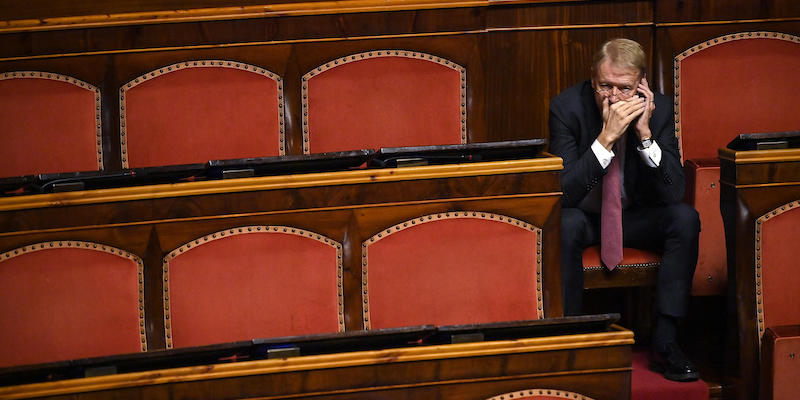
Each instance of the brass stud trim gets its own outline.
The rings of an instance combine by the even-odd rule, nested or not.
[[[757,323],[759,354],[761,349],[761,340],[766,329],[763,305],[763,284],[762,279],[763,275],[762,252],[762,246],[759,244],[762,242],[763,226],[767,221],[776,217],[784,213],[800,207],[800,199],[786,204],[785,204],[767,212],[758,218],[755,223],[755,239],[754,243],[755,267],[755,279]]]
[[[97,169],[100,171],[104,170],[103,163],[102,130],[101,105],[101,93],[98,87],[72,77],[60,74],[40,71],[11,71],[0,74],[0,80],[13,79],[43,79],[54,80],[72,84],[73,85],[89,91],[94,94],[94,116],[95,124],[94,135],[95,149],[97,165]]]
[[[467,97],[466,90],[467,86],[466,73],[466,68],[456,63],[435,55],[420,52],[405,50],[394,49],[392,50],[375,50],[348,55],[325,63],[319,66],[314,68],[303,76],[301,88],[302,110],[303,140],[303,154],[310,154],[309,125],[309,104],[308,81],[326,71],[339,66],[352,62],[359,61],[371,58],[386,57],[401,57],[417,59],[436,63],[445,66],[458,72],[460,79],[460,106],[461,126],[461,144],[467,143],[466,105],[467,101]]]
[[[545,396],[552,397],[575,400],[593,400],[592,398],[576,393],[562,390],[548,389],[529,389],[514,392],[506,393],[489,398],[488,400],[506,400],[521,399],[533,396]]]
[[[119,115],[120,121],[120,143],[122,158],[122,168],[129,168],[127,145],[127,135],[125,123],[126,119],[126,112],[127,92],[142,83],[172,72],[190,68],[228,68],[242,70],[264,76],[276,82],[277,88],[277,98],[278,110],[277,114],[279,131],[279,141],[278,145],[279,155],[285,155],[285,132],[284,109],[283,80],[279,75],[261,67],[236,61],[226,60],[196,60],[181,62],[158,68],[148,72],[133,79],[120,87]]]
[[[0,254],[0,261],[5,261],[18,256],[35,252],[40,250],[70,248],[98,251],[127,259],[137,264],[137,287],[138,295],[137,314],[139,319],[138,326],[145,327],[144,306],[144,285],[143,260],[136,255],[127,251],[112,246],[91,242],[65,240],[58,241],[42,242],[13,249],[4,253]],[[143,352],[147,351],[147,343],[145,330],[143,328],[139,331],[141,350]]]
[[[452,211],[447,212],[425,215],[401,222],[389,228],[381,230],[371,237],[362,242],[362,314],[365,331],[371,329],[369,305],[369,246],[398,232],[426,223],[447,219],[460,219],[467,218],[497,221],[536,233],[537,240],[535,246],[536,274],[536,296],[538,301],[537,312],[537,319],[544,318],[542,303],[543,296],[542,281],[542,229],[534,225],[518,219],[494,213],[474,211]]]
[[[708,40],[680,53],[674,57],[674,94],[675,134],[678,141],[679,152],[682,163],[684,162],[683,149],[683,142],[681,132],[681,81],[681,63],[688,57],[704,49],[720,44],[742,39],[752,39],[757,38],[783,40],[796,43],[800,43],[800,37],[792,35],[776,32],[758,31],[729,34]]]
[[[265,234],[284,234],[300,236],[314,240],[332,247],[336,250],[337,302],[337,319],[339,332],[345,332],[344,315],[343,284],[343,248],[342,244],[330,238],[320,234],[295,227],[266,225],[252,225],[235,227],[211,233],[199,238],[190,241],[168,253],[162,260],[163,301],[166,349],[173,349],[172,326],[170,319],[170,286],[169,281],[170,261],[194,248],[218,239],[239,235],[260,233]]]

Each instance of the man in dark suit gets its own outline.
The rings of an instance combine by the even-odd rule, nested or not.
[[[696,369],[676,344],[676,330],[679,319],[686,315],[692,279],[697,261],[698,241],[700,226],[698,214],[693,208],[683,203],[685,181],[674,131],[673,109],[669,98],[651,91],[645,75],[645,54],[640,44],[626,39],[612,39],[602,45],[595,57],[590,79],[567,89],[552,100],[550,107],[550,151],[563,159],[564,167],[561,179],[563,194],[561,232],[562,292],[565,315],[581,314],[583,282],[582,253],[585,248],[605,241],[614,242],[608,237],[621,236],[621,244],[628,247],[656,250],[663,254],[656,289],[656,318],[653,336],[654,366],[662,370],[668,379],[685,381],[699,378]],[[606,207],[603,191],[604,181],[613,161],[618,164],[615,173],[619,195],[616,215],[621,214],[621,232],[601,227],[601,220],[608,226],[602,216],[601,207]],[[621,256],[606,258],[604,242],[603,261],[611,269],[621,260]],[[607,190],[608,197],[614,199],[613,191]]]

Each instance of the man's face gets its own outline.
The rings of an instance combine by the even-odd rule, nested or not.
[[[595,91],[595,97],[598,108],[602,110],[602,103],[605,98],[608,98],[610,104],[629,99],[637,93],[637,88],[641,79],[641,75],[638,70],[625,68],[616,65],[607,60],[603,60],[598,66],[594,72],[592,80],[592,85]]]

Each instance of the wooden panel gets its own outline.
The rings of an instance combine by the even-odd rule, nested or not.
[[[655,29],[655,39],[654,72],[658,86],[662,88],[665,95],[672,96],[674,84],[674,57],[684,51],[708,40],[728,34],[747,31],[763,31],[778,32],[796,35],[800,35],[800,21],[777,22],[743,23],[732,23],[709,25],[687,26],[660,26]]]
[[[201,182],[31,196],[0,199],[0,231],[0,252],[34,242],[68,238],[99,242],[131,251],[143,258],[145,266],[146,313],[148,342],[151,349],[164,348],[161,266],[161,260],[168,252],[204,235],[238,226],[259,225],[290,226],[318,233],[343,244],[343,281],[346,330],[361,329],[361,243],[379,231],[398,223],[418,216],[450,211],[473,210],[501,214],[541,227],[543,232],[543,302],[546,316],[561,316],[560,281],[557,270],[558,260],[559,160],[551,157],[529,160],[344,172],[256,178],[211,182]]]
[[[487,37],[486,59],[492,62],[487,64],[486,83],[489,125],[493,140],[510,140],[549,136],[548,120],[550,100],[563,90],[579,82],[590,78],[590,69],[595,50],[605,41],[615,37],[626,37],[639,41],[649,55],[652,49],[649,27],[631,28],[492,32]]]
[[[759,340],[756,283],[756,256],[760,247],[756,240],[756,220],[767,213],[784,205],[800,199],[800,169],[796,169],[800,155],[796,149],[777,151],[737,152],[721,149],[721,209],[723,217],[727,250],[729,283],[736,294],[735,299],[729,306],[728,317],[739,325],[728,331],[728,339],[734,347],[730,356],[732,364],[739,367],[735,373],[740,381],[740,399],[756,398],[758,392],[759,360]]]
[[[596,400],[629,399],[630,393],[632,331],[612,331],[606,332],[502,341],[404,348],[222,364],[47,383],[0,388],[0,396],[19,398],[35,397],[83,399],[120,398],[205,398],[213,394],[214,398],[229,399],[256,398],[283,399],[424,399],[483,400],[498,394],[534,387],[547,387],[582,393]]]
[[[658,23],[676,22],[721,21],[776,18],[777,19],[795,17],[800,17],[800,3],[793,0],[764,0],[760,1],[746,0],[729,0],[721,3],[713,0],[701,0],[697,1],[654,1]]]

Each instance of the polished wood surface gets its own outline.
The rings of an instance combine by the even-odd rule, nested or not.
[[[629,37],[642,43],[650,56],[648,74],[655,89],[671,96],[673,60],[677,54],[703,41],[729,33],[758,30],[800,34],[800,11],[796,2],[788,0],[772,0],[765,5],[755,0],[737,0],[731,7],[706,1],[688,3],[650,0],[610,1],[484,1],[477,3],[443,0],[425,0],[358,3],[382,8],[355,10],[346,8],[348,2],[266,1],[182,2],[163,0],[140,2],[120,0],[96,4],[89,2],[58,4],[45,0],[29,3],[8,2],[1,13],[5,22],[28,20],[45,25],[48,18],[102,18],[93,26],[12,32],[0,30],[0,72],[26,70],[57,72],[72,76],[100,87],[102,94],[104,169],[111,171],[120,169],[118,89],[127,81],[159,67],[182,61],[204,59],[234,60],[261,66],[280,75],[285,83],[287,154],[302,154],[300,79],[304,73],[325,62],[350,54],[377,49],[403,49],[439,55],[467,68],[467,125],[469,142],[492,141],[548,137],[549,100],[566,88],[588,77],[593,52],[604,40],[614,37]],[[295,14],[233,15],[241,11],[279,6],[294,10]],[[193,20],[139,20],[148,13],[181,15],[203,14]],[[303,13],[304,4],[315,7],[330,4],[328,11]],[[122,25],[111,22],[123,16],[130,19]]]
[[[333,399],[393,399],[426,398],[483,400],[497,394],[537,387],[554,387],[581,393],[596,399],[628,399],[630,393],[632,331],[613,326],[610,331],[593,333],[523,339],[416,347],[209,365],[15,386],[0,388],[0,399],[20,399],[36,397],[85,399],[106,398],[172,398],[178,396],[207,398],[213,392],[215,398],[232,399],[247,398],[280,399],[296,398]]]
[[[544,155],[536,159],[312,174],[198,182],[4,198],[0,213],[0,253],[29,244],[58,240],[82,240],[102,243],[132,252],[144,259],[146,320],[149,348],[164,349],[161,261],[167,253],[206,234],[240,226],[259,225],[290,226],[321,234],[343,244],[345,330],[362,330],[361,287],[361,243],[383,229],[419,216],[456,211],[488,212],[515,218],[542,228],[544,298],[545,316],[561,316],[560,280],[558,270],[558,245],[560,205],[559,158]]]
[[[736,391],[741,399],[757,398],[758,390],[759,364],[759,336],[756,306],[756,292],[755,273],[757,246],[755,227],[759,217],[800,198],[800,149],[793,149],[766,151],[735,151],[721,148],[719,154],[721,165],[721,211],[723,216],[728,257],[728,272],[731,297],[728,315],[731,321],[736,321],[736,325],[728,328],[728,340],[738,349],[730,355],[729,365],[741,386]]]

